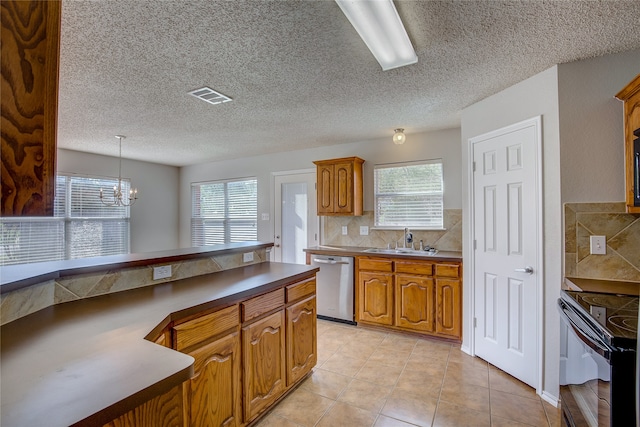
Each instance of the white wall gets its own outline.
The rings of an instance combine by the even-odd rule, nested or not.
[[[122,176],[130,179],[139,192],[139,198],[131,209],[131,253],[138,253],[174,249],[179,247],[178,238],[179,169],[175,167],[131,160],[123,159],[122,166]],[[57,173],[72,173],[86,175],[109,177],[117,177],[118,171],[118,158],[62,149],[58,149],[57,154]]]
[[[613,97],[640,72],[640,50],[628,52],[560,65],[558,75],[560,119],[562,182],[562,202],[619,202],[624,200],[624,162],[623,103]]]
[[[273,221],[274,209],[272,205],[273,193],[273,172],[300,170],[315,170],[314,160],[356,156],[364,158],[364,210],[373,210],[373,168],[375,164],[439,158],[443,158],[445,192],[444,205],[445,209],[460,209],[462,205],[461,195],[460,144],[460,128],[425,133],[407,134],[407,142],[403,145],[394,145],[391,140],[391,132],[388,138],[336,145],[328,147],[294,151],[183,167],[180,172],[180,245],[185,248],[190,246],[191,193],[190,188],[191,183],[232,178],[255,176],[258,181],[258,210],[260,219],[262,213],[269,213],[269,221],[258,220],[258,240],[272,242],[274,227]]]
[[[462,110],[462,159],[463,181],[462,191],[463,209],[463,261],[470,260],[472,254],[470,246],[467,242],[471,241],[470,230],[471,219],[469,215],[469,185],[470,171],[468,167],[468,139],[536,116],[542,116],[543,138],[543,153],[542,157],[544,198],[543,214],[544,228],[544,269],[543,278],[544,294],[543,309],[545,314],[542,332],[545,344],[543,349],[543,383],[540,387],[550,400],[556,400],[559,395],[559,335],[560,329],[556,306],[562,278],[562,225],[560,151],[557,66],[547,70]],[[471,311],[471,269],[464,269],[463,312],[463,347],[470,348],[470,338],[473,332],[471,319],[469,315]]]

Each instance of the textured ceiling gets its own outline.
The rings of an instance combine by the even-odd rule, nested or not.
[[[381,68],[334,1],[260,0],[211,1],[155,0],[86,1],[70,0],[63,1],[61,46],[58,144],[61,148],[118,156],[116,133],[128,136],[123,143],[123,157],[177,166],[371,139],[391,136],[395,127],[405,128],[407,133],[459,126],[461,109],[556,64],[640,48],[640,1],[394,1],[419,58],[417,64],[388,71]],[[186,93],[206,85],[232,98],[233,102],[212,106]]]

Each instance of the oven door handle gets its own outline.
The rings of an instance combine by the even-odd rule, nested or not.
[[[559,301],[562,317],[566,320],[579,338],[588,346],[609,361],[612,349],[595,337],[591,336],[584,332],[582,328],[573,320],[571,315],[567,312],[570,310],[563,301]]]

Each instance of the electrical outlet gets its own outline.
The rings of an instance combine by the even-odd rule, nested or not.
[[[253,252],[248,252],[250,253],[243,253],[243,262],[250,262],[254,260]]]
[[[264,221],[268,221],[269,219],[269,213],[262,213],[261,215],[261,219]]]
[[[348,231],[347,226],[342,226],[341,231],[342,231],[342,235],[348,235]]]
[[[360,235],[365,235],[365,236],[369,234],[369,227],[367,226],[360,226]]]
[[[590,254],[606,254],[606,236],[590,235]]]
[[[171,265],[165,265],[167,266],[154,267],[153,270],[153,280],[158,280],[166,278],[170,278],[172,274],[172,269]]]

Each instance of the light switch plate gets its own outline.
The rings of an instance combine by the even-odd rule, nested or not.
[[[261,215],[261,219],[264,221],[268,221],[269,219],[269,213],[262,213]]]
[[[342,235],[347,235],[348,233],[348,231],[347,226],[342,226],[341,231],[342,231]]]
[[[606,254],[606,236],[590,235],[590,254]]]
[[[360,226],[360,235],[365,235],[365,236],[369,234],[369,227],[367,226]]]

